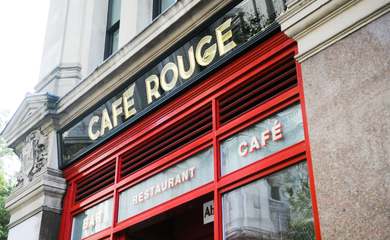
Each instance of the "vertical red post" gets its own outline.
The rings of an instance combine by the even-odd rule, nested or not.
[[[220,158],[219,145],[216,132],[219,126],[219,108],[217,99],[213,98],[212,101],[213,126],[213,139],[214,161],[214,215],[214,239],[218,240],[222,239],[221,232],[221,218],[220,218],[222,210],[221,209],[221,204],[220,197],[217,185],[220,175]]]
[[[113,216],[111,230],[110,239],[113,240],[115,239],[114,232],[113,230],[117,223],[119,207],[119,195],[118,190],[115,186],[114,190],[113,197],[113,207],[114,211],[113,212]],[[115,173],[115,185],[120,181],[120,166],[121,162],[119,156],[116,156],[115,162],[116,160]],[[122,239],[122,237],[118,237],[118,239]]]
[[[72,203],[74,198],[75,188],[75,184],[71,181],[68,185],[66,193],[63,202],[64,202],[62,214],[62,219],[60,227],[59,236],[58,235],[59,240],[67,240],[71,239],[72,218],[71,209]]]
[[[320,229],[319,216],[317,204],[315,187],[314,174],[310,148],[310,141],[309,136],[307,116],[306,109],[303,84],[301,68],[300,63],[296,62],[297,77],[298,83],[298,87],[302,114],[304,131],[305,139],[306,151],[307,165],[309,177],[310,190],[311,194],[312,202],[312,207],[314,222],[315,234],[317,240],[321,240],[321,233]],[[295,55],[299,52],[296,46]]]

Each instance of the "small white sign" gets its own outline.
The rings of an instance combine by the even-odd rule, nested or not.
[[[206,224],[210,223],[214,221],[214,204],[213,200],[210,201],[203,204],[203,223]]]

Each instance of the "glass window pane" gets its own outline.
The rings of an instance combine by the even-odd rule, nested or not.
[[[136,215],[175,198],[185,193],[187,193],[212,181],[214,176],[213,159],[213,148],[208,148],[191,156],[185,160],[178,163],[151,177],[121,192],[119,198],[119,205],[118,220],[121,221]],[[201,218],[202,214],[199,215]]]
[[[98,232],[108,227],[112,224],[113,200],[111,197],[110,199],[106,200],[83,212],[76,215],[73,219],[72,240],[79,240],[90,235]]]
[[[113,31],[112,42],[112,50],[111,54],[115,52],[118,48],[119,34],[119,29],[117,29],[114,33]]]
[[[161,12],[163,12],[176,2],[176,0],[161,0]]]
[[[111,7],[110,9],[109,24],[108,22],[109,26],[107,27],[110,27],[116,23],[120,18],[120,10],[121,0],[110,0]]]
[[[263,240],[270,239],[287,240],[285,239],[298,240],[310,240],[315,239],[314,232],[310,191],[306,163],[300,163],[269,176],[224,194],[222,198],[223,222],[223,234],[225,240],[242,239]]]
[[[301,111],[301,107],[299,104],[293,105],[237,133],[222,141],[220,149],[221,155],[221,175],[223,176],[236,170],[263,159],[268,156],[304,140],[304,136],[303,123]],[[280,124],[280,131],[278,137],[274,135],[274,128]]]

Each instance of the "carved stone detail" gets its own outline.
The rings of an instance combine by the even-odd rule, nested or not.
[[[42,171],[42,169],[46,166],[47,162],[47,148],[48,140],[47,136],[43,134],[40,130],[34,130],[26,137],[22,145],[21,151],[18,154],[21,161],[21,169],[17,177],[17,187],[32,181],[34,176],[38,173]]]

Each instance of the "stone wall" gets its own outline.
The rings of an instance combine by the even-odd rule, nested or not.
[[[390,14],[387,14],[303,62],[302,69],[311,147],[322,236],[323,239],[390,239],[390,86]]]

